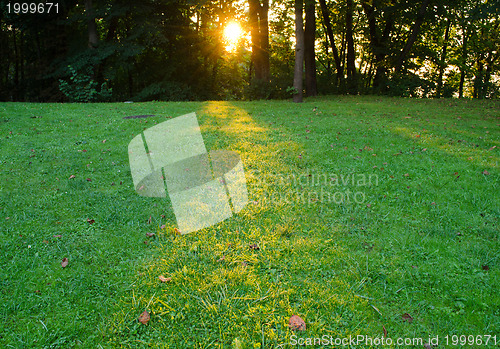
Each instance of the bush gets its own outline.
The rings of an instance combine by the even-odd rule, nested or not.
[[[68,67],[70,74],[70,82],[59,79],[59,90],[72,102],[77,102],[84,103],[100,101],[110,101],[112,94],[112,89],[108,87],[106,83],[101,84],[99,92],[97,88],[99,84],[92,79],[92,67],[87,67],[79,72],[70,65]]]

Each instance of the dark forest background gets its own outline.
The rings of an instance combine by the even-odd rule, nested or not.
[[[66,0],[58,1],[57,13],[12,13],[13,0],[0,2],[0,101],[61,102],[176,100],[291,98],[300,101],[303,92],[307,97],[319,94],[379,94],[431,98],[447,97],[472,98],[498,98],[500,94],[500,2],[481,0],[440,1],[436,0],[316,0],[275,1],[263,0],[232,1],[122,0],[113,1],[89,0],[82,1]],[[238,21],[247,33],[235,51],[227,51],[222,35],[225,25],[231,21]]]

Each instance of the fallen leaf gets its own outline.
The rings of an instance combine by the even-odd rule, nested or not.
[[[166,225],[162,225],[160,228],[161,230],[165,229]]]
[[[409,174],[407,173],[404,174],[405,177],[409,177]]]
[[[64,268],[68,265],[69,261],[68,258],[63,258],[61,262],[62,269],[63,268]]]
[[[221,262],[225,260],[225,256],[223,255],[222,257],[217,260],[217,262]]]
[[[403,321],[407,321],[408,323],[412,323],[413,319],[408,313],[406,313],[402,315],[402,317]]]
[[[152,237],[155,236],[155,233],[148,233],[150,232],[146,233],[147,238],[148,237]]]
[[[162,275],[161,275],[158,277],[162,283],[170,282],[173,279],[170,277],[165,277]]]
[[[253,244],[249,246],[251,250],[252,249],[255,250],[259,250],[260,248],[257,244]]]
[[[384,325],[383,327],[383,331],[385,339],[386,338],[388,333]]]
[[[87,219],[87,222],[90,224],[94,224],[95,222],[95,220],[93,219]]]
[[[62,235],[58,234],[59,235],[53,235],[54,238],[62,238]]]
[[[76,177],[75,175],[72,175],[68,178],[71,179],[72,179]]]
[[[90,178],[85,179],[89,182],[93,181],[90,179],[92,178]]]
[[[496,146],[494,146],[490,148],[487,150],[490,151],[496,148]]]
[[[298,331],[305,331],[306,329],[306,325],[303,319],[296,315],[292,315],[289,320],[289,326],[291,330]]]
[[[482,268],[483,270],[488,271],[490,269],[488,265],[483,265]]]
[[[481,173],[484,175],[489,175],[490,173],[486,170],[485,170]]]
[[[181,235],[181,232],[176,228],[174,228],[174,234],[177,235]]]
[[[151,224],[152,220],[152,219],[151,215],[148,220],[148,224]]]
[[[432,347],[429,343],[425,343],[424,346],[425,349],[432,349]]]
[[[138,319],[142,324],[147,325],[150,319],[150,317],[149,313],[145,310],[139,317]]]

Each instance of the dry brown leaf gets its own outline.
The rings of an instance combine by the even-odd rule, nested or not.
[[[489,175],[490,173],[486,170],[485,170],[481,173],[484,175]]]
[[[151,224],[152,220],[152,219],[151,215],[148,220],[148,224]]]
[[[146,235],[147,237],[151,237],[155,236],[155,233],[153,233],[147,232]]]
[[[62,269],[63,268],[65,268],[69,263],[69,262],[68,258],[63,258],[61,262]]]
[[[257,244],[253,244],[249,246],[251,250],[252,249],[255,250],[259,250],[260,248]]]
[[[412,316],[407,313],[403,314],[402,317],[403,321],[407,321],[408,323],[412,323],[413,319]]]
[[[385,339],[386,338],[388,333],[384,325],[383,327],[383,331]]]
[[[62,235],[58,234],[59,235],[53,235],[54,238],[62,238]]]
[[[150,317],[149,313],[145,310],[139,317],[138,319],[142,324],[147,325],[150,319]]]
[[[77,176],[73,175],[72,175],[69,177],[69,179],[73,179]]]
[[[170,277],[165,277],[162,275],[161,275],[158,277],[162,283],[170,282],[173,279]]]
[[[305,331],[306,329],[306,325],[303,319],[296,315],[292,315],[289,320],[289,326],[291,330],[296,331]]]
[[[424,346],[425,349],[432,349],[432,347],[429,343],[425,343]]]
[[[87,219],[87,222],[90,224],[94,224],[95,222],[95,220],[93,219]]]

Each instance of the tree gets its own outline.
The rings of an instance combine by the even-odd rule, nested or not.
[[[306,96],[317,96],[316,64],[315,48],[316,32],[315,0],[306,0],[305,5],[305,19],[304,42],[304,51],[305,73],[305,78]]]
[[[255,77],[258,80],[268,82],[270,78],[269,47],[269,26],[268,22],[269,0],[249,0],[249,24],[251,33],[252,47],[252,61]]]
[[[358,90],[357,74],[356,70],[355,61],[355,56],[356,54],[354,46],[353,31],[353,16],[354,6],[352,0],[346,0],[346,30],[347,52],[347,62],[346,66],[347,70],[347,84],[348,92],[353,94],[357,94]]]
[[[296,38],[295,57],[294,79],[293,84],[294,90],[293,101],[300,104],[303,100],[303,78],[304,56],[304,38],[303,15],[303,0],[295,0],[294,4],[295,16],[295,34]]]
[[[327,5],[325,0],[319,0],[320,5],[321,7],[322,15],[325,27],[326,27],[327,37],[331,47],[335,63],[337,74],[337,80],[342,84],[343,79],[344,75],[343,68],[339,54],[336,46],[332,27],[329,13]]]

